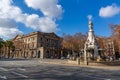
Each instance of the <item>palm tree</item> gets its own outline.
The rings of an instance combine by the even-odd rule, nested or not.
[[[15,46],[13,44],[11,47],[12,54],[11,55],[12,59],[14,57],[14,53],[13,53],[15,50]]]
[[[15,49],[14,45],[12,41],[7,40],[5,43],[6,51],[7,49],[7,54],[8,58],[10,58],[11,52],[12,51]]]
[[[1,37],[0,40],[0,58],[2,55],[2,48],[4,45],[4,41]]]

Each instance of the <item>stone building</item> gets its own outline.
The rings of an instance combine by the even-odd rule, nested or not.
[[[38,32],[29,33],[31,34],[22,35],[18,35],[12,40],[15,46],[15,53],[14,57],[18,57],[16,58],[20,57],[23,58],[21,57],[26,58],[60,58],[61,56],[61,51],[62,53],[61,49],[62,45],[61,47],[62,38],[61,38],[54,33],[45,33],[37,31]]]

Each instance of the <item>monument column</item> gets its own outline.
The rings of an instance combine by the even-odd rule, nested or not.
[[[88,27],[89,25],[89,30],[87,39],[85,43],[84,52],[84,60],[85,64],[88,63],[88,57],[93,57],[95,60],[97,58],[98,54],[98,47],[97,42],[95,38],[93,27],[93,24],[91,20],[89,20]],[[93,51],[93,52],[92,53],[92,51]],[[88,52],[89,52],[89,53],[88,54]],[[89,55],[90,56],[88,56],[88,55]]]

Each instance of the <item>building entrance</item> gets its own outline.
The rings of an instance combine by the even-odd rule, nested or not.
[[[41,58],[40,57],[41,54],[39,50],[38,52],[37,56],[38,54],[37,58]]]

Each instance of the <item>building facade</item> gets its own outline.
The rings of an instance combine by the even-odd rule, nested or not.
[[[26,35],[18,35],[12,40],[15,46],[15,53],[14,57],[18,57],[31,58],[60,58],[61,56],[61,54],[62,50],[61,52],[62,45],[61,47],[62,38],[61,38],[54,33],[45,33],[37,31],[38,32],[34,32]]]

